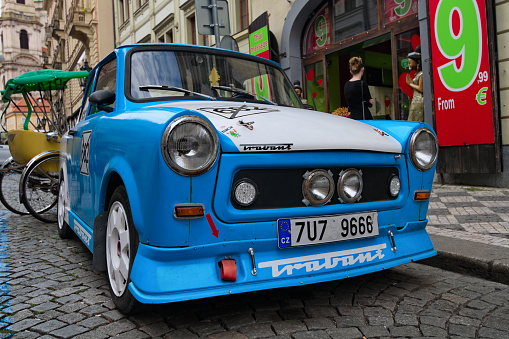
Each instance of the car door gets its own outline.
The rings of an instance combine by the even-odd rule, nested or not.
[[[86,111],[86,117],[73,128],[73,139],[71,153],[71,162],[70,177],[75,179],[70,185],[70,204],[71,208],[81,220],[92,228],[97,208],[97,199],[94,197],[93,186],[96,179],[94,176],[94,150],[98,146],[94,137],[94,130],[101,119],[108,112],[102,111],[88,103],[88,96],[84,103],[84,114]],[[107,90],[116,91],[117,59],[113,58],[108,60],[100,66],[97,72],[96,79],[90,89],[90,94],[98,90]],[[114,108],[114,104],[109,106]]]

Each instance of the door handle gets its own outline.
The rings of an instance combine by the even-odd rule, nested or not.
[[[76,130],[70,129],[68,133],[68,135],[74,136],[78,134],[78,131]]]

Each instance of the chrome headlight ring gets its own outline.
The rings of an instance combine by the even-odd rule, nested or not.
[[[334,181],[331,172],[320,169],[318,169],[310,172],[306,172],[303,176],[304,180],[302,184],[303,203],[307,206],[309,205],[316,206],[322,206],[328,203],[331,199],[334,193]]]
[[[361,199],[362,189],[363,191],[363,185],[362,172],[354,168],[350,168],[340,172],[338,181],[337,188],[339,199],[342,203],[352,203]]]
[[[219,153],[219,141],[215,130],[212,125],[202,118],[195,116],[188,115],[177,118],[169,124],[163,134],[161,145],[162,154],[165,161],[170,168],[177,173],[184,176],[196,176],[202,174],[210,169],[216,161]]]
[[[409,149],[410,156],[412,163],[417,169],[421,171],[425,171],[431,169],[435,164],[437,160],[438,156],[438,141],[435,135],[432,131],[427,128],[420,128],[414,132],[411,139]]]

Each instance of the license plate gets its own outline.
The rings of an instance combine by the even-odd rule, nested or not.
[[[279,248],[311,245],[377,236],[379,234],[378,219],[378,214],[375,212],[368,212],[331,216],[326,216],[311,218],[278,219],[278,244]]]

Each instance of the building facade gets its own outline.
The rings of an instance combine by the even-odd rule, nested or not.
[[[10,79],[27,72],[42,69],[43,59],[44,22],[46,21],[46,14],[42,7],[42,1],[26,0],[2,0],[0,22],[0,89],[4,90],[6,82]]]
[[[95,66],[101,60],[114,50],[115,46],[114,40],[113,9],[111,1],[89,0],[43,0],[43,9],[47,11],[48,17],[47,23],[45,28],[46,32],[45,44],[48,51],[48,57],[47,68],[75,71]],[[65,99],[67,112],[76,112],[81,104],[83,89],[79,81],[71,80],[68,85]]]

